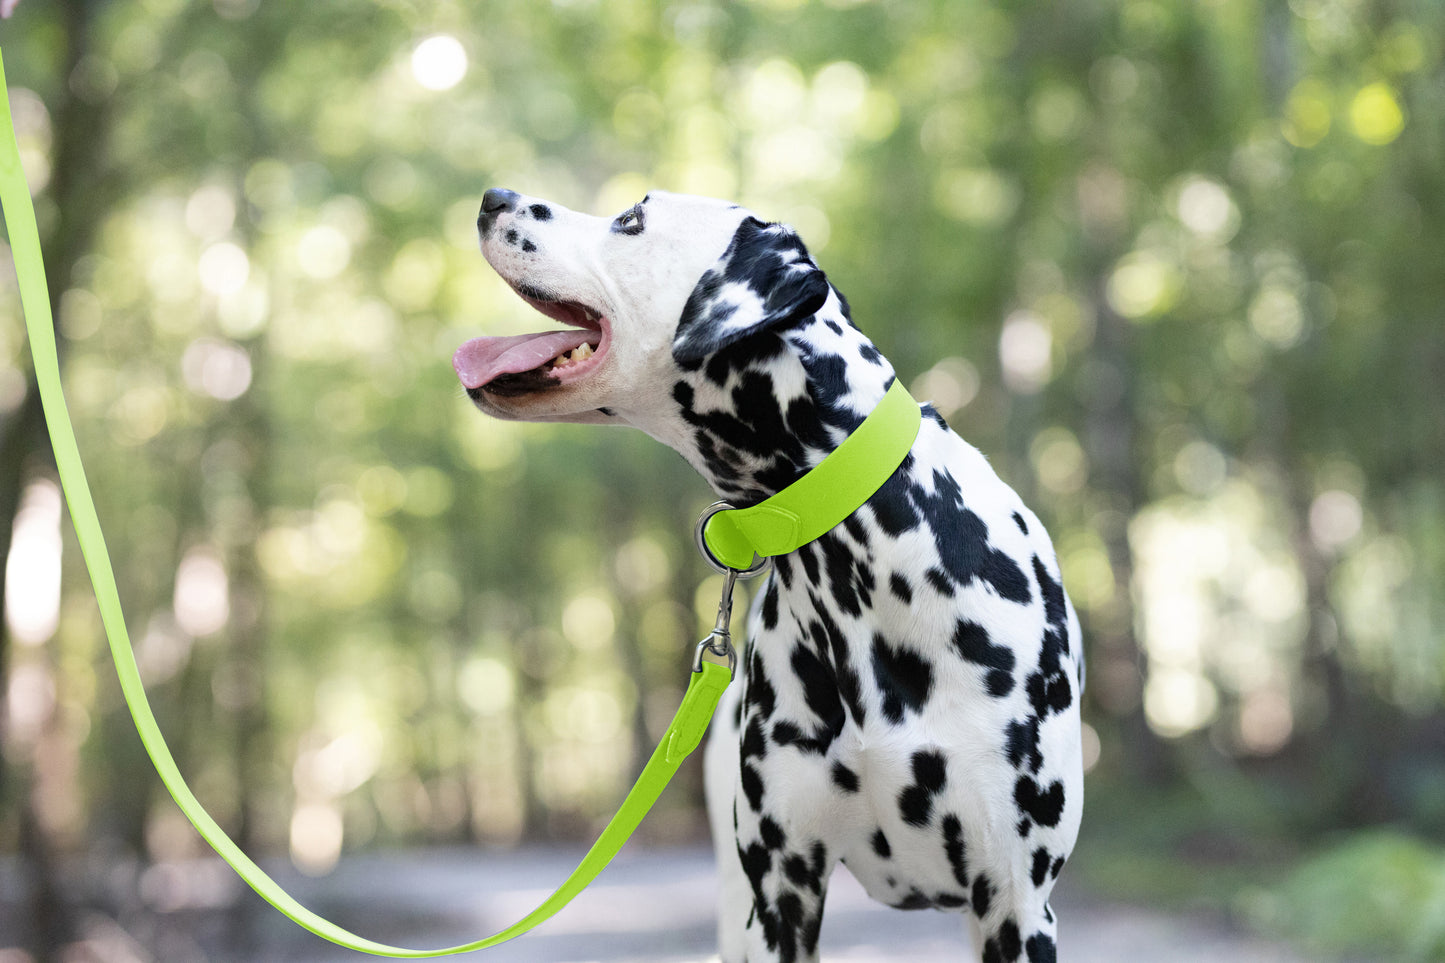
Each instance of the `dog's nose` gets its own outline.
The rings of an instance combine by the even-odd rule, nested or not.
[[[477,223],[479,230],[485,235],[501,212],[515,210],[519,198],[518,194],[510,190],[499,188],[491,188],[484,193]]]

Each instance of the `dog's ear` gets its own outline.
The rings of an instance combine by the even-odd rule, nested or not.
[[[697,362],[747,336],[768,329],[783,327],[816,313],[826,301],[830,287],[823,272],[813,263],[800,237],[784,224],[768,224],[750,216],[739,225],[725,254],[701,277],[684,307],[674,337],[672,354],[679,363]]]

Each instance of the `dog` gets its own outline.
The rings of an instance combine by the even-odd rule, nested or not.
[[[731,686],[713,724],[704,762],[708,807],[721,878],[718,949],[724,963],[815,961],[827,884],[836,863],[844,863],[872,897],[895,908],[965,910],[982,961],[1056,961],[1056,919],[1048,898],[1078,833],[1082,808],[1080,695],[1085,681],[1080,629],[1044,526],[980,455],[928,405],[910,454],[870,499],[832,531],[775,562],[750,611],[742,684]],[[889,362],[852,322],[846,298],[826,279],[795,232],[727,202],[654,191],[615,218],[587,216],[552,202],[494,188],[484,193],[478,223],[483,256],[518,295],[565,330],[468,341],[453,356],[455,372],[477,408],[499,419],[632,425],[681,453],[721,497],[739,508],[755,503],[792,483],[858,427],[897,377]]]

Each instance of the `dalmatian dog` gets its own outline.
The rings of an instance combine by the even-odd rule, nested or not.
[[[815,960],[827,886],[836,864],[843,862],[871,896],[894,907],[965,910],[982,961],[1056,961],[1056,922],[1048,897],[1076,838],[1083,806],[1079,699],[1084,680],[1080,630],[1044,526],[978,453],[927,406],[912,450],[875,495],[828,534],[775,561],[750,610],[742,684],[733,684],[714,722],[705,761],[709,813],[721,873],[720,954],[725,963]],[[614,218],[587,216],[546,201],[495,188],[484,193],[478,224],[484,257],[524,300],[565,328],[537,334],[469,340],[454,355],[454,369],[476,407],[500,419],[632,425],[681,453],[722,498],[742,508],[784,488],[833,450],[873,409],[897,375],[888,361],[851,321],[849,308],[793,231],[726,202],[655,192]]]

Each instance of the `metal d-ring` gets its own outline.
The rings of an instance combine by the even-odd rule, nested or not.
[[[741,579],[753,578],[763,573],[770,565],[770,558],[754,556],[754,561],[747,569],[734,569],[718,560],[706,542],[705,531],[708,521],[721,511],[732,510],[736,507],[725,501],[717,501],[704,509],[695,526],[694,537],[696,546],[707,564],[720,574],[734,573],[734,577]]]

